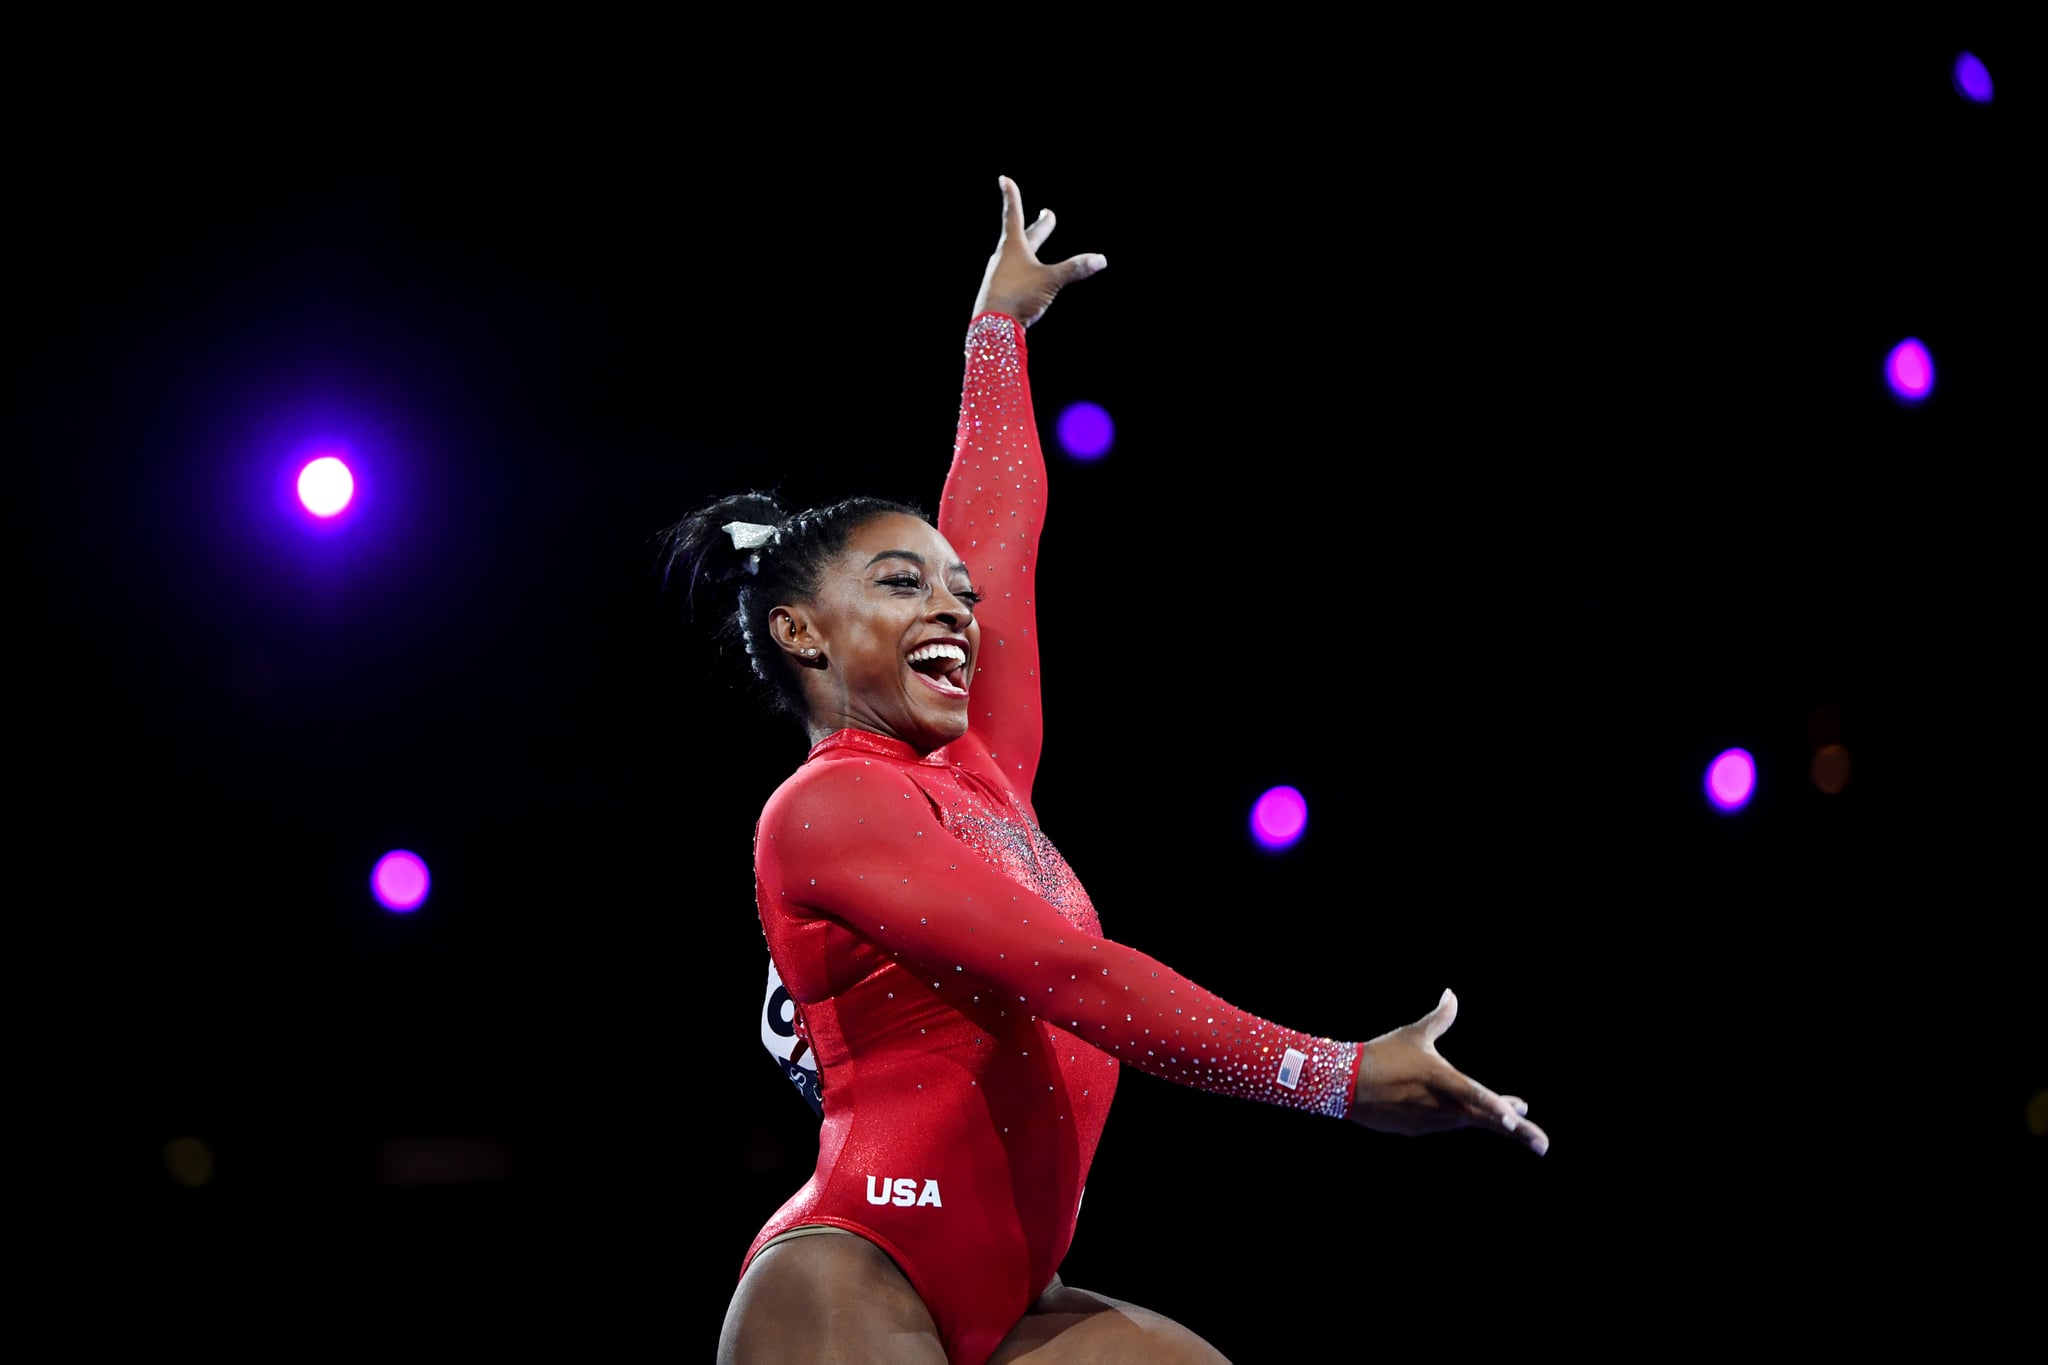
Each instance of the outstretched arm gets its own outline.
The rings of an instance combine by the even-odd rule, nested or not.
[[[984,602],[976,610],[982,637],[970,684],[970,734],[962,743],[980,746],[1028,806],[1042,744],[1035,568],[1045,505],[1046,468],[1031,402],[1024,329],[1041,317],[1062,287],[1105,268],[1105,258],[1089,253],[1048,265],[1037,254],[1055,224],[1050,209],[1026,224],[1020,190],[1012,180],[1002,177],[1003,226],[974,301],[966,346],[966,368],[953,456],[940,507],[939,530],[965,559]]]
[[[780,788],[764,812],[756,855],[766,883],[788,887],[776,901],[791,925],[834,921],[929,975],[931,990],[976,999],[989,989],[1139,1070],[1198,1089],[1341,1117],[1381,1131],[1416,1134],[1474,1125],[1512,1138],[1541,1153],[1548,1137],[1524,1118],[1520,1100],[1496,1094],[1459,1072],[1437,1053],[1435,1044],[1454,1016],[1456,998],[1447,993],[1430,1016],[1361,1044],[1308,1033],[1250,1014],[1134,947],[1077,929],[1053,905],[976,857],[933,859],[932,852],[951,838],[925,794],[906,777],[875,765],[827,764]]]

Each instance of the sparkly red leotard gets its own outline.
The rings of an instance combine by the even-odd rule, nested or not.
[[[756,834],[757,901],[770,952],[823,1076],[823,1121],[814,1176],[758,1233],[746,1261],[774,1236],[800,1225],[831,1225],[864,1235],[892,1255],[933,1314],[952,1361],[980,1365],[1046,1287],[1070,1245],[1085,1180],[1123,1063],[1198,1088],[1342,1116],[1349,1111],[1359,1045],[1301,1034],[1245,1013],[1143,953],[1102,936],[1096,910],[1039,825],[1029,799],[1041,741],[1033,573],[1044,502],[1044,468],[1028,391],[1023,328],[1007,316],[984,314],[970,326],[959,430],[938,524],[984,594],[968,734],[929,755],[876,733],[845,729],[822,740],[766,804]]]

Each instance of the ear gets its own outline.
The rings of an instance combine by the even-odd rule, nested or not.
[[[768,618],[771,639],[776,647],[802,665],[817,666],[823,658],[822,642],[812,634],[812,623],[807,611],[800,607],[778,605],[771,609]]]

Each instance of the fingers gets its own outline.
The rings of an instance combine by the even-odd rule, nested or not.
[[[1058,270],[1061,285],[1093,275],[1107,266],[1106,256],[1094,253],[1074,257],[1060,263],[1054,268]]]
[[[1005,232],[1020,237],[1034,255],[1049,237],[1057,224],[1057,216],[1049,207],[1041,208],[1037,216],[1028,223],[1024,222],[1021,195],[1014,182],[1005,177],[1001,180],[1005,195]],[[1060,264],[1067,280],[1087,277],[1106,267],[1106,258],[1098,253],[1091,253]]]
[[[1425,1041],[1432,1044],[1447,1030],[1455,1019],[1457,1010],[1457,999],[1450,989],[1446,988],[1437,1005],[1421,1022]]]
[[[1538,1155],[1545,1154],[1549,1145],[1547,1133],[1526,1119],[1529,1107],[1526,1101],[1516,1096],[1502,1096],[1458,1072],[1466,1087],[1465,1101],[1470,1122],[1515,1139]],[[1420,1022],[1425,1042],[1432,1045],[1456,1019],[1457,997],[1447,987],[1436,1008]]]
[[[1055,216],[1049,208],[1042,208],[1039,214],[1025,230],[1024,241],[1035,253],[1057,224]]]
[[[1468,1102],[1474,1124],[1509,1136],[1540,1156],[1548,1150],[1549,1139],[1542,1129],[1527,1119],[1528,1104],[1519,1097],[1498,1095],[1476,1082],[1470,1082]]]
[[[1465,1083],[1464,1101],[1473,1122],[1501,1128],[1511,1133],[1521,1121],[1521,1116],[1508,1100],[1475,1081],[1461,1075]]]
[[[998,179],[1004,198],[1004,234],[1009,237],[1028,241],[1021,194],[1015,182],[1005,175]]]
[[[998,180],[1004,201],[1004,225],[1002,238],[989,260],[975,307],[977,312],[991,309],[1013,315],[1028,328],[1041,316],[1062,287],[1106,269],[1107,258],[1098,253],[1082,254],[1052,265],[1041,261],[1036,250],[1051,234],[1057,219],[1050,209],[1043,209],[1029,225],[1025,221],[1021,191],[1014,180],[1002,175]]]

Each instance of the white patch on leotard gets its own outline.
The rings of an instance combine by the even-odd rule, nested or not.
[[[795,1029],[796,1008],[771,960],[768,968],[766,988],[760,1021],[762,1043],[779,1064],[785,1075],[817,1115],[822,1113],[822,1085],[814,1055]]]
[[[1298,1088],[1302,1070],[1308,1059],[1306,1054],[1294,1048],[1287,1048],[1276,1078],[1278,1084],[1290,1090]]]

